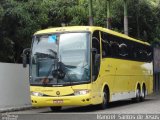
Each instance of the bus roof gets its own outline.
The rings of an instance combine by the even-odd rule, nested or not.
[[[121,33],[105,28],[101,27],[93,26],[65,26],[67,27],[62,27],[50,28],[38,31],[33,35],[48,34],[52,33],[67,32],[71,32],[75,31],[73,32],[84,31],[89,31],[93,32],[95,30],[99,30],[113,35],[123,38],[125,38],[132,41],[138,42],[143,44],[150,45],[148,42],[144,42],[140,40],[133,38]]]

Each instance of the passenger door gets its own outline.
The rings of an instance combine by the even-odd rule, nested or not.
[[[92,55],[92,60],[91,65],[92,63],[91,67],[92,65],[92,89],[93,97],[92,95],[93,99],[91,100],[93,100],[93,104],[98,102],[100,97],[99,98],[100,94],[100,89],[99,84],[98,84],[100,80],[99,76],[100,66],[101,57],[100,50],[100,38],[99,40],[100,32],[98,31],[94,31],[92,37],[92,46],[91,50],[92,52],[91,57]]]

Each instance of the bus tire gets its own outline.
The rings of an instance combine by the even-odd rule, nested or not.
[[[53,106],[55,107],[50,107],[51,111],[56,112],[60,111],[62,107],[60,106]]]
[[[103,101],[100,105],[99,103],[99,108],[103,110],[104,109],[108,108],[109,104],[109,90],[105,87],[103,91],[103,95],[104,93],[103,97]]]
[[[140,102],[141,95],[140,86],[141,85],[138,85],[136,91],[136,97],[132,99],[133,101],[134,102],[138,102],[136,103]]]
[[[145,84],[144,84],[141,91],[141,95],[140,100],[143,101],[145,100],[146,93],[146,89]]]

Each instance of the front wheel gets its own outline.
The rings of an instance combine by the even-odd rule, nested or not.
[[[50,107],[50,108],[53,112],[57,112],[61,110],[62,107],[60,106],[56,106],[54,107]]]
[[[108,108],[109,102],[109,91],[106,89],[104,89],[103,92],[103,101],[99,106],[100,109],[104,109]]]

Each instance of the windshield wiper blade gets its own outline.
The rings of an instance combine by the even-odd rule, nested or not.
[[[74,83],[88,83],[90,81],[73,81],[75,82],[71,82]]]

